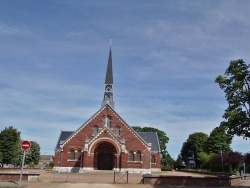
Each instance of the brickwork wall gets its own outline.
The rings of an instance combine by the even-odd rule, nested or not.
[[[21,175],[17,173],[1,172],[0,175],[0,181],[6,181],[4,182],[8,181],[19,182],[20,176]],[[37,177],[41,174],[37,173],[23,173],[22,176],[22,181],[28,181],[28,178],[31,176],[37,176]]]
[[[91,140],[92,139],[96,140],[103,138],[103,140],[111,143],[116,149],[116,154],[118,154],[121,159],[117,160],[120,164],[114,163],[116,164],[115,168],[139,168],[150,169],[150,157],[151,153],[149,149],[141,139],[128,127],[126,123],[121,120],[117,114],[113,112],[110,108],[106,109],[104,108],[100,111],[82,127],[78,131],[67,143],[63,145],[62,151],[56,151],[54,161],[55,166],[68,167],[94,167],[94,156],[93,154],[98,144],[93,144],[96,142]],[[98,131],[101,132],[103,128],[103,120],[105,117],[107,113],[111,121],[109,130],[114,134],[118,125],[120,129],[120,134],[117,138],[121,140],[124,139],[126,146],[126,153],[117,153],[121,150],[121,142],[115,140],[117,139],[111,134],[106,131],[99,134],[95,139],[93,133],[93,127],[98,125]],[[85,144],[86,139],[90,140],[88,147],[92,149],[88,153],[84,152],[82,158],[82,164],[77,158],[77,151],[82,150]],[[141,162],[128,162],[128,152],[133,151],[135,160],[136,158],[136,152],[141,152]],[[151,167],[156,168],[160,168],[160,155],[155,152],[156,159],[156,163]],[[75,150],[75,160],[70,160],[70,150]],[[104,140],[105,138],[111,139],[115,141]]]
[[[239,177],[202,177],[182,176],[159,176],[147,175],[143,175],[143,183],[145,184],[149,184],[154,186],[158,185],[162,185],[181,186],[201,186],[199,187],[208,186],[212,186],[216,187],[220,186],[220,187],[237,185],[238,184],[241,182],[241,178]]]

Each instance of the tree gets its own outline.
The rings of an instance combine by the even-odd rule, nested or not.
[[[158,137],[161,151],[162,156],[163,155],[167,153],[167,148],[166,144],[168,143],[169,139],[166,135],[165,132],[162,131],[152,127],[144,127],[136,126],[132,126],[133,129],[137,132],[156,132]]]
[[[0,151],[0,164],[2,161],[2,153]]]
[[[178,169],[182,169],[186,167],[185,166],[183,163],[182,159],[180,155],[179,154],[175,162],[174,167]]]
[[[246,172],[249,173],[250,173],[250,152],[246,153],[244,156],[244,160],[246,167]]]
[[[20,135],[21,133],[16,129],[15,129],[11,126],[7,128],[6,128],[0,132],[0,151],[2,154],[2,162],[8,164],[15,164],[19,161],[20,155],[19,157],[20,151]]]
[[[242,165],[244,161],[244,157],[240,152],[236,152],[230,151],[232,152],[228,152],[224,160],[224,166],[225,164],[224,168],[226,172],[229,172],[234,173],[239,170]]]
[[[208,138],[208,135],[204,133],[200,132],[197,132],[190,135],[189,136],[186,142],[184,142],[181,151],[181,155],[183,160],[185,161],[187,167],[189,165],[187,164],[190,158],[193,158],[196,164],[196,166],[200,166],[201,164],[202,163],[198,160],[197,155],[200,152],[204,151],[204,147],[206,142]]]
[[[159,143],[161,151],[162,158],[161,159],[162,169],[171,168],[168,166],[172,165],[174,160],[173,160],[167,152],[167,148],[166,144],[168,143],[169,139],[166,135],[165,132],[162,131],[152,127],[148,127],[132,126],[133,129],[137,132],[156,132],[159,140]]]
[[[161,170],[172,170],[174,168],[175,160],[167,153],[166,155],[162,155],[161,162]]]
[[[231,150],[230,145],[232,141],[232,137],[226,134],[225,129],[222,127],[217,127],[213,129],[208,138],[205,144],[205,151],[208,153],[219,153],[223,150],[224,151],[229,151]]]
[[[229,135],[234,136],[234,135],[241,136],[245,138],[250,138],[250,77],[249,66],[241,59],[235,60],[230,62],[229,66],[226,70],[224,76],[220,75],[216,78],[215,82],[219,84],[220,88],[224,91],[226,99],[228,103],[228,106],[224,113],[223,117],[226,121],[221,122],[221,127],[224,127]]]
[[[38,164],[40,157],[40,147],[38,143],[34,141],[31,141],[31,145],[29,150],[27,151],[26,156],[26,164],[33,164],[31,163],[35,164],[33,166],[37,164]]]
[[[203,169],[208,169],[209,167],[208,163],[211,158],[212,158],[214,154],[212,153],[209,154],[205,152],[199,152],[197,155],[197,160],[200,161],[200,165],[201,163],[200,168]]]
[[[238,152],[234,152],[230,151],[232,152],[227,152],[215,155],[210,159],[209,164],[210,169],[215,172],[222,172],[234,173],[237,171],[239,171],[240,167],[241,167],[244,160],[244,158],[242,154]]]
[[[208,163],[209,169],[213,172],[220,172],[224,171],[223,166],[223,158],[225,158],[225,155],[215,154],[217,155],[212,156]]]

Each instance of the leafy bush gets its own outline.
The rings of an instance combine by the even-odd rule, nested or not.
[[[230,152],[226,153],[221,154],[223,155],[218,154],[213,156],[209,161],[208,164],[211,170],[211,171],[216,172],[225,172],[234,173],[237,171],[239,171],[240,167],[241,167],[244,160],[244,158],[242,154],[238,152]]]
[[[50,168],[53,168],[54,167],[54,163],[52,162],[50,162],[49,165]]]
[[[34,162],[30,162],[29,165],[30,168],[34,168],[35,165]]]

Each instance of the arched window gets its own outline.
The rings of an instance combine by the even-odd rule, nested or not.
[[[120,127],[118,126],[116,126],[115,133],[116,136],[120,136]]]
[[[137,151],[136,154],[136,161],[139,162],[141,161],[141,152]]]
[[[70,151],[70,157],[69,155],[70,160],[74,160],[75,158],[75,152],[72,148]]]
[[[130,151],[129,154],[129,161],[134,161],[134,155],[133,151]]]
[[[156,159],[155,156],[151,156],[151,163],[154,164],[156,163]]]
[[[98,126],[96,125],[94,126],[93,127],[93,136],[96,136],[98,133]]]
[[[111,121],[109,117],[107,115],[105,118],[104,116],[103,123],[103,127],[108,126],[106,127],[110,128]]]

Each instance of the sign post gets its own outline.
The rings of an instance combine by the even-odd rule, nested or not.
[[[19,187],[21,187],[22,178],[23,170],[24,163],[25,159],[26,151],[29,150],[29,149],[31,145],[32,144],[28,141],[26,140],[21,143],[21,148],[23,152],[22,164],[21,169],[20,177],[19,182]]]

